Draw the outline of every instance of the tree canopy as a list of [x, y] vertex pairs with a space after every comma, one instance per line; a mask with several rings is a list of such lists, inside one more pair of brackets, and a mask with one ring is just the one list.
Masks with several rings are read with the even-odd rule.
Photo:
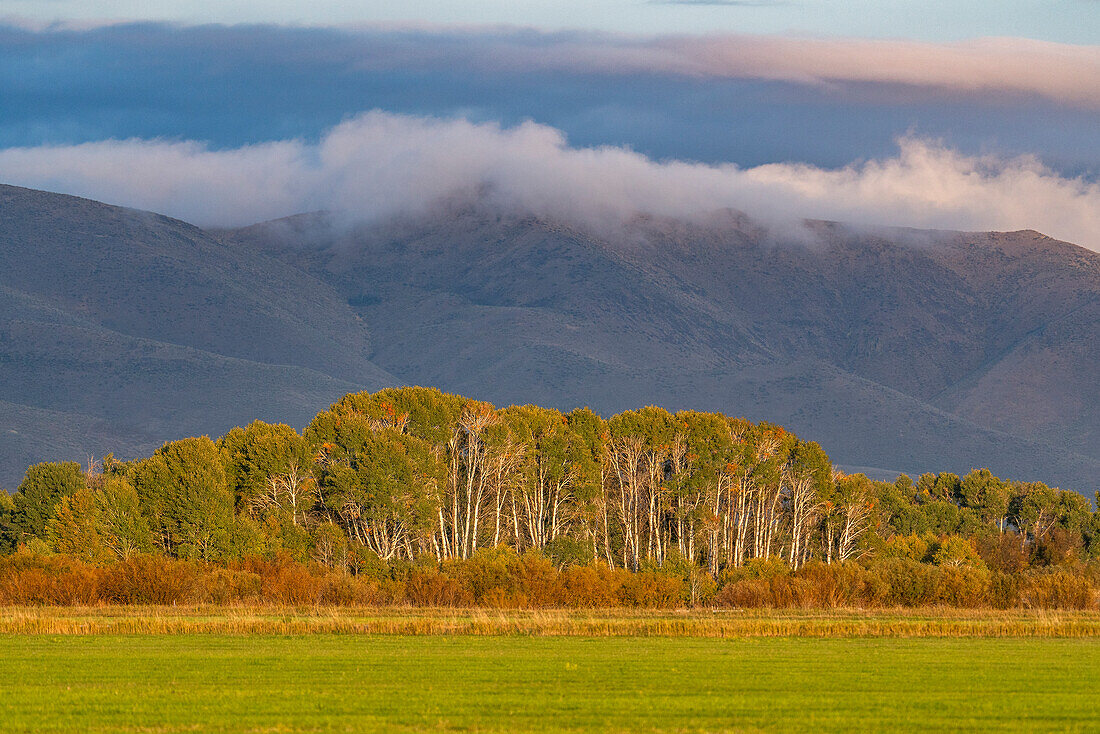
[[282, 555], [341, 568], [350, 573], [387, 564], [445, 563], [474, 557], [483, 549], [509, 547], [515, 552], [543, 554], [561, 566], [593, 564], [639, 572], [649, 569], [681, 569], [686, 578], [742, 578], [753, 569], [860, 563], [878, 559], [989, 573], [1088, 561], [1100, 555], [1100, 516], [1081, 495], [1042, 484], [1001, 479], [986, 469], [878, 481], [837, 471], [822, 448], [778, 426], [712, 413], [644, 407], [604, 419], [586, 408], [567, 413], [532, 405], [502, 408], [427, 388], [402, 388], [348, 395], [317, 415], [301, 433], [289, 426], [256, 421], [216, 439], [197, 437], [167, 443], [147, 458], [126, 462], [108, 459], [85, 470], [73, 461], [32, 465], [14, 495], [0, 497], [0, 552], [32, 544], [93, 563], [111, 563], [148, 553], [211, 562]]

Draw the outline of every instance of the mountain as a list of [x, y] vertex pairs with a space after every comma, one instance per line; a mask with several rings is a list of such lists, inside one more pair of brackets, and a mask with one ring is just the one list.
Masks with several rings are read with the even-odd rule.
[[773, 235], [737, 213], [721, 213], [695, 223], [646, 217], [603, 231], [527, 216], [501, 214], [479, 203], [448, 202], [417, 215], [349, 227], [324, 214], [304, 215], [236, 230], [206, 232], [175, 220], [54, 194], [0, 186], [0, 457], [0, 484], [12, 485], [30, 460], [80, 457], [109, 450], [131, 456], [167, 439], [195, 433], [216, 433], [256, 417], [299, 425], [345, 390], [423, 383], [503, 404], [533, 402], [567, 408], [586, 404], [605, 414], [646, 404], [715, 410], [783, 424], [823, 445], [836, 462], [877, 475], [988, 466], [1003, 476], [1040, 480], [1089, 493], [1100, 487], [1099, 338], [1100, 255], [1032, 232], [974, 233], [857, 229], [833, 223], [812, 223], [813, 236], [793, 239]]
[[813, 223], [814, 236], [797, 242], [777, 239], [742, 216], [724, 212], [700, 224], [643, 217], [602, 235], [533, 217], [505, 216], [474, 206], [451, 205], [421, 216], [347, 229], [314, 214], [223, 233], [222, 237], [297, 267], [334, 287], [372, 327], [373, 361], [408, 382], [434, 385], [501, 403], [531, 401], [565, 408], [586, 403], [605, 414], [645, 404], [716, 410], [779, 422], [822, 443], [836, 461], [884, 476], [899, 471], [966, 470], [987, 465], [1006, 476], [1044, 480], [1089, 492], [1100, 487], [1100, 406], [1097, 402], [1100, 255], [1032, 232], [976, 233], [854, 229], [833, 223]]
[[181, 221], [66, 196], [0, 185], [0, 486], [13, 487], [29, 462], [50, 459], [81, 459], [111, 451], [127, 456], [150, 451], [165, 440], [195, 433], [218, 433], [258, 417], [303, 423], [322, 406], [349, 390], [393, 384], [397, 379], [369, 361], [370, 336], [347, 304], [304, 273], [256, 253], [240, 251]]

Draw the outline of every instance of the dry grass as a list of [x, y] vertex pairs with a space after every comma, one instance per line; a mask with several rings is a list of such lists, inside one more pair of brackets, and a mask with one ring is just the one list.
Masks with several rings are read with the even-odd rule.
[[1043, 637], [1100, 637], [1100, 612], [963, 610], [940, 608], [884, 610], [715, 610], [653, 611], [623, 610], [544, 610], [530, 611], [474, 609], [272, 607], [268, 606], [114, 606], [74, 607], [0, 607], [0, 634], [92, 635], [97, 634], [220, 634], [259, 635], [356, 634], [414, 635], [506, 635], [607, 637], [640, 636], [723, 638], [768, 637], [842, 638], [847, 637], [979, 637], [998, 638]]

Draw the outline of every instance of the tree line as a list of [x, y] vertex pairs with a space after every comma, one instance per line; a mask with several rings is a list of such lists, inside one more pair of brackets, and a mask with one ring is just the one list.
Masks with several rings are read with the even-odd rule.
[[597, 567], [631, 573], [663, 573], [681, 577], [691, 601], [736, 581], [742, 590], [761, 577], [812, 578], [819, 568], [871, 569], [904, 562], [910, 577], [936, 569], [961, 569], [988, 585], [995, 574], [1013, 576], [1054, 568], [1093, 580], [1100, 555], [1100, 515], [1082, 495], [1033, 482], [1005, 481], [980, 468], [964, 476], [942, 473], [882, 482], [837, 471], [821, 447], [776, 426], [713, 413], [642, 408], [604, 419], [586, 408], [566, 413], [530, 405], [503, 408], [426, 388], [401, 388], [349, 395], [316, 416], [301, 434], [288, 426], [255, 422], [215, 440], [203, 436], [170, 442], [144, 460], [43, 463], [31, 466], [14, 494], [0, 493], [0, 553], [55, 554], [100, 567], [150, 555], [226, 566], [247, 559], [281, 558], [346, 574], [408, 579], [409, 568], [449, 568], [506, 549], [517, 558], [540, 557], [556, 568]]

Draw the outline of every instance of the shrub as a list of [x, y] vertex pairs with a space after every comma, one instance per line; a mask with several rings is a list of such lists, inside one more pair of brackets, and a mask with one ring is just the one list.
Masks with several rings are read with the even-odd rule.
[[933, 600], [937, 603], [955, 607], [978, 607], [987, 605], [990, 574], [986, 569], [959, 565], [961, 566], [941, 566], [936, 573], [936, 592]]
[[169, 605], [183, 603], [190, 600], [190, 595], [197, 582], [197, 565], [186, 562], [157, 556], [142, 555], [134, 557], [104, 569], [102, 584], [102, 595], [104, 600], [110, 603], [127, 604], [156, 604]]
[[307, 567], [294, 563], [278, 562], [266, 565], [264, 572], [260, 574], [261, 585], [260, 592], [261, 597], [264, 601], [293, 605], [315, 605], [320, 603], [324, 584], [322, 579], [310, 573]]
[[641, 571], [634, 574], [623, 570], [623, 578], [617, 590], [617, 603], [623, 606], [654, 608], [671, 608], [676, 606], [682, 597], [682, 581], [678, 578], [661, 573]]
[[543, 552], [552, 562], [556, 567], [563, 568], [573, 566], [585, 566], [591, 564], [595, 559], [591, 543], [569, 536], [560, 536], [544, 546]]
[[587, 566], [573, 566], [565, 568], [561, 573], [559, 581], [560, 595], [560, 602], [565, 606], [581, 608], [608, 608], [619, 604], [619, 588], [621, 584], [621, 577], [616, 571], [602, 564]]
[[1062, 569], [1052, 571], [1032, 572], [1024, 575], [1021, 580], [1019, 595], [1021, 605], [1026, 608], [1055, 609], [1097, 609], [1097, 590], [1085, 576]]
[[99, 599], [99, 581], [96, 569], [78, 560], [64, 557], [39, 555], [25, 550], [1, 560], [0, 566], [0, 602], [8, 604], [29, 605], [84, 605], [97, 603]]
[[405, 584], [405, 591], [408, 601], [415, 606], [436, 607], [457, 607], [470, 605], [473, 601], [470, 595], [457, 581], [438, 571], [434, 570], [413, 569], [409, 574]]
[[869, 581], [871, 588], [871, 596], [874, 602], [887, 606], [918, 606], [932, 603], [936, 594], [936, 581], [934, 569], [908, 558], [883, 558], [872, 566]]
[[206, 567], [196, 578], [189, 596], [191, 600], [197, 603], [206, 603], [222, 605], [233, 603], [258, 601], [261, 594], [262, 580], [258, 574], [238, 568], [215, 567]]

